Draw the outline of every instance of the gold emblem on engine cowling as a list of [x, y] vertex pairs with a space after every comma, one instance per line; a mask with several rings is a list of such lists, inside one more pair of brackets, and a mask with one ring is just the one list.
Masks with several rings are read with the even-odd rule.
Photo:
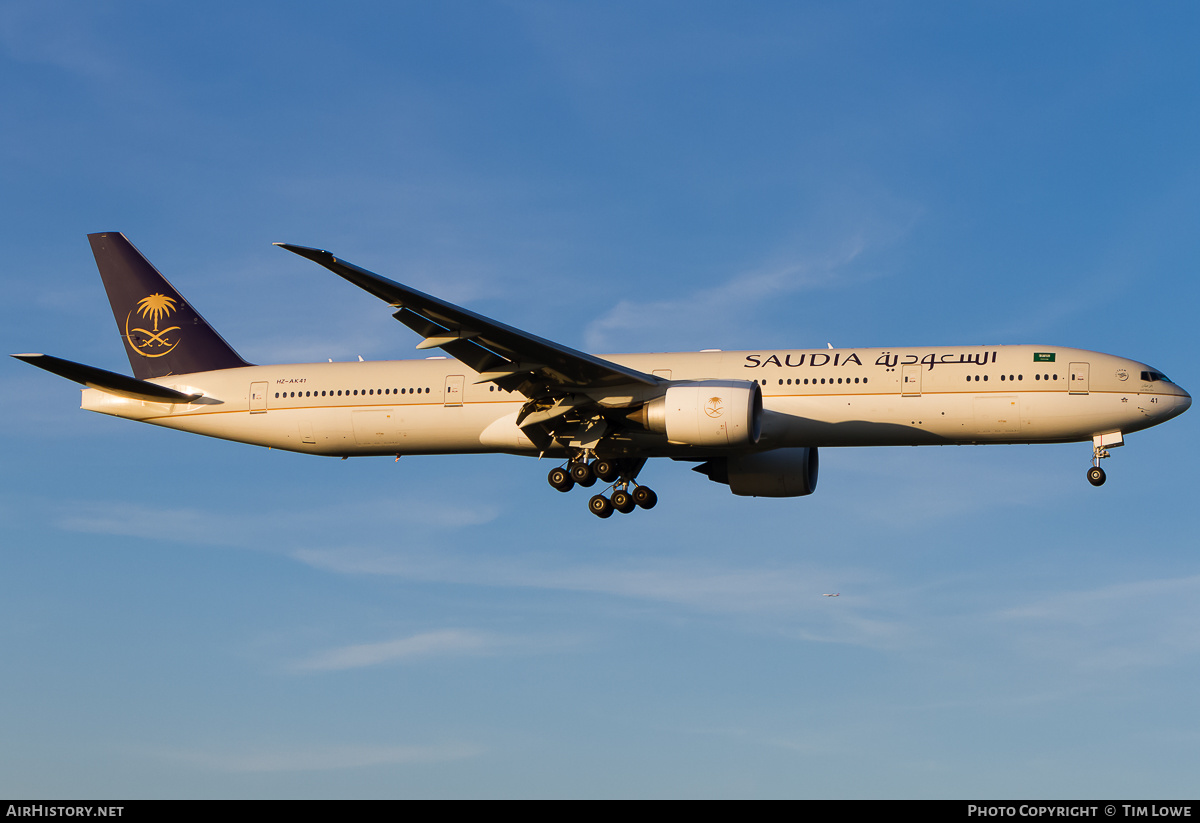
[[706, 414], [712, 418], [717, 418], [721, 416], [723, 412], [723, 401], [721, 397], [712, 397], [707, 400], [704, 409]]
[[[175, 310], [175, 299], [155, 292], [139, 301], [135, 309], [130, 311], [127, 317], [125, 327], [126, 338], [134, 351], [145, 357], [161, 357], [171, 352], [179, 343], [181, 338], [171, 333], [182, 330], [180, 326], [173, 326], [159, 330], [159, 321], [168, 318]], [[153, 328], [149, 330], [142, 328], [130, 328], [132, 317], [135, 312], [144, 319], [151, 321]]]

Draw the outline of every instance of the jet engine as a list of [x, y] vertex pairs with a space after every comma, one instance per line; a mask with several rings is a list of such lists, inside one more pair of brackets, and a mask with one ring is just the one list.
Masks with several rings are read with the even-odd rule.
[[817, 447], [785, 448], [754, 454], [715, 458], [693, 469], [716, 482], [727, 484], [734, 495], [762, 497], [789, 497], [804, 496], [814, 492], [817, 484], [819, 460]]
[[761, 433], [763, 404], [760, 386], [757, 382], [709, 380], [675, 384], [670, 386], [664, 395], [649, 402], [630, 418], [652, 431], [666, 435], [671, 443], [710, 447], [723, 447], [756, 444]]

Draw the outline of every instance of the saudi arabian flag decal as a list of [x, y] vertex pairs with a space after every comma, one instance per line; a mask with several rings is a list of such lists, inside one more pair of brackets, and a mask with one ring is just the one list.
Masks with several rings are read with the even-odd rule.
[[1033, 362], [1055, 362], [1055, 353], [1035, 352], [1033, 355]]

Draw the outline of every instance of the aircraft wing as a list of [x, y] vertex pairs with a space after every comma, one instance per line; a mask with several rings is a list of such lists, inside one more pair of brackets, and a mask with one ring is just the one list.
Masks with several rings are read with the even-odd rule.
[[619, 365], [519, 330], [388, 279], [337, 258], [328, 251], [276, 242], [280, 247], [314, 261], [398, 309], [393, 316], [423, 337], [417, 349], [438, 348], [481, 374], [481, 382], [495, 382], [503, 388], [518, 390], [531, 397], [632, 384], [655, 386], [664, 382], [661, 378]]

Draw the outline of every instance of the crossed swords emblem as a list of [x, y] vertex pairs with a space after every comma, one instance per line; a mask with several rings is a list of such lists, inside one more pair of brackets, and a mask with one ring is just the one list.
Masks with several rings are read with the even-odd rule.
[[157, 343], [161, 346], [165, 346], [172, 345], [172, 342], [163, 338], [169, 332], [182, 328], [177, 326], [173, 326], [156, 333], [142, 328], [134, 328], [129, 331], [134, 332], [139, 332], [146, 336], [147, 340], [140, 345], [147, 346], [153, 343]]
[[[180, 330], [180, 326], [173, 326], [159, 330], [158, 325], [161, 318], [168, 317], [175, 309], [175, 299], [155, 292], [139, 301], [135, 310], [141, 316], [152, 320], [153, 330], [128, 327], [134, 311], [132, 309], [127, 316], [126, 325], [126, 336], [132, 348], [140, 354], [147, 357], [159, 357], [168, 353], [178, 345], [179, 340], [170, 340], [165, 336], [173, 331]], [[167, 350], [151, 354], [143, 349], [155, 344]], [[135, 343], [133, 337], [134, 333], [142, 335], [147, 339]]]

